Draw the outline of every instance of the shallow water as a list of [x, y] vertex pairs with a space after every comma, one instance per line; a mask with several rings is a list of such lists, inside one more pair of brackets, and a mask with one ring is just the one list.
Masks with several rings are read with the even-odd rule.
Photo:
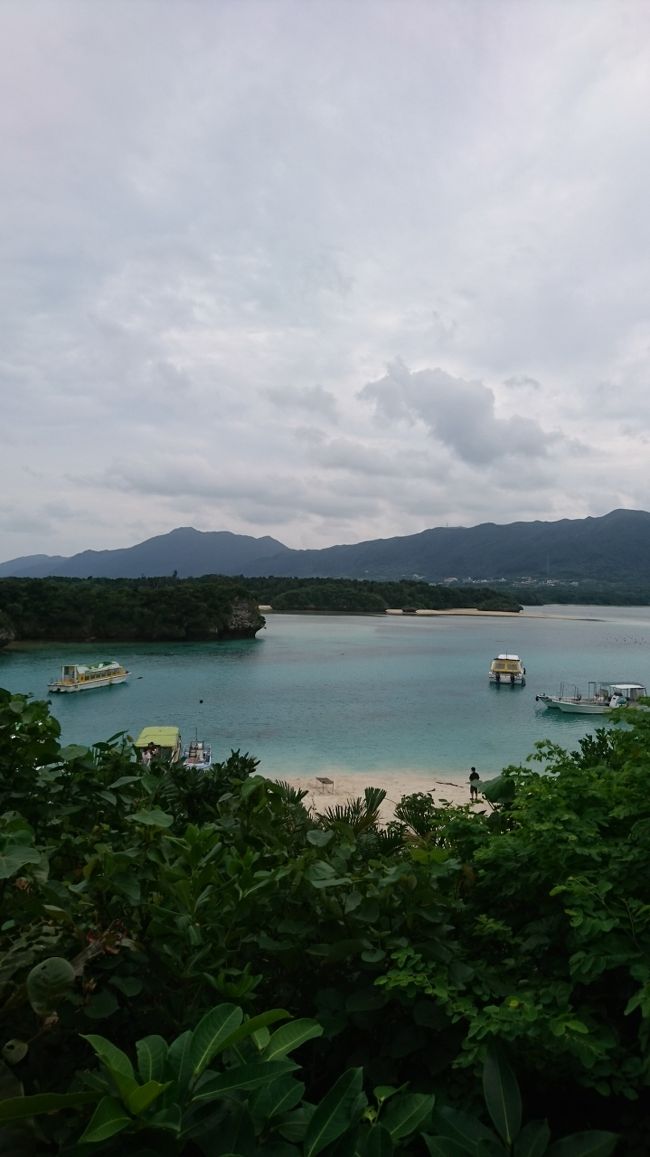
[[[433, 617], [267, 615], [267, 628], [254, 640], [213, 644], [25, 645], [0, 653], [0, 686], [46, 698], [47, 684], [65, 662], [118, 658], [132, 671], [129, 684], [80, 694], [51, 696], [52, 710], [61, 723], [63, 742], [92, 743], [122, 731], [135, 736], [145, 724], [177, 724], [186, 740], [197, 734], [213, 745], [213, 758], [223, 760], [234, 747], [258, 757], [261, 771], [276, 775], [317, 774], [328, 769], [360, 773], [397, 770], [464, 778], [473, 763], [485, 779], [508, 764], [524, 762], [538, 740], [548, 738], [572, 751], [582, 736], [606, 724], [604, 718], [571, 717], [544, 710], [534, 701], [537, 691], [556, 692], [562, 680], [585, 687], [589, 680], [650, 682], [650, 608], [559, 607], [529, 608], [524, 618], [443, 616]], [[528, 668], [525, 688], [489, 685], [487, 675], [491, 658], [500, 651], [515, 651]]]

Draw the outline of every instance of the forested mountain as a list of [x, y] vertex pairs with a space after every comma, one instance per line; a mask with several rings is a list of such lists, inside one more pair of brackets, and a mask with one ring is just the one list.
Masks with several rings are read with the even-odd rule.
[[550, 579], [566, 582], [589, 580], [630, 583], [647, 582], [650, 571], [650, 512], [618, 509], [603, 516], [550, 522], [534, 521], [499, 525], [489, 522], [475, 527], [439, 527], [411, 535], [311, 550], [293, 550], [271, 537], [257, 538], [223, 532], [201, 532], [185, 526], [123, 550], [82, 552], [69, 558], [32, 556], [0, 564], [0, 576], [132, 577], [170, 575], [189, 577], [207, 574], [391, 580], [419, 578], [437, 583], [445, 580]]
[[189, 527], [183, 527], [128, 548], [100, 551], [88, 550], [69, 557], [38, 555], [16, 559], [0, 564], [0, 577], [46, 577], [50, 576], [73, 577], [134, 578], [172, 575], [175, 571], [180, 578], [211, 574], [235, 575], [247, 573], [248, 566], [270, 556], [279, 557], [288, 550], [282, 543], [268, 536], [260, 538], [226, 532], [201, 532]]

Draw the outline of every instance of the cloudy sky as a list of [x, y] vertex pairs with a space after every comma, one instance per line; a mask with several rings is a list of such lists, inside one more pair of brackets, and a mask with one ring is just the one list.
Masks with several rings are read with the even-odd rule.
[[619, 506], [650, 510], [650, 9], [646, 0], [83, 0], [0, 0], [0, 390], [0, 558], [126, 546], [181, 525], [276, 537], [292, 547], [315, 547], [415, 532], [432, 526], [600, 515]]

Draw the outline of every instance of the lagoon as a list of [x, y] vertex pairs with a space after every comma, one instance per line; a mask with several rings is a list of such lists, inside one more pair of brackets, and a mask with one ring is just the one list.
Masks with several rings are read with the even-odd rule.
[[[196, 735], [211, 743], [216, 761], [237, 749], [257, 757], [264, 774], [287, 777], [342, 772], [361, 776], [398, 771], [424, 777], [443, 773], [451, 779], [463, 779], [472, 763], [486, 779], [506, 765], [526, 761], [538, 740], [548, 739], [573, 751], [581, 737], [608, 723], [603, 719], [547, 713], [535, 700], [536, 692], [557, 690], [562, 680], [585, 687], [589, 680], [636, 681], [650, 685], [650, 607], [550, 606], [529, 608], [516, 617], [446, 615], [430, 617], [268, 614], [266, 628], [253, 640], [220, 643], [96, 645], [21, 644], [0, 652], [0, 686], [44, 700], [48, 683], [62, 663], [117, 658], [132, 671], [128, 685], [50, 698], [52, 711], [62, 725], [62, 741], [89, 744], [121, 732], [134, 736], [147, 724], [177, 724], [186, 740]], [[527, 687], [497, 687], [488, 683], [489, 661], [500, 651], [517, 651], [527, 667]]]

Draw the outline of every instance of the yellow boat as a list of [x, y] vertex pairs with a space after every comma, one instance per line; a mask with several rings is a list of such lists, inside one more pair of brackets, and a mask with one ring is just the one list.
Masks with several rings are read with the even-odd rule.
[[170, 726], [147, 726], [140, 732], [134, 744], [142, 763], [148, 764], [152, 759], [161, 759], [170, 763], [177, 763], [182, 753], [182, 747], [180, 731], [178, 727]]

